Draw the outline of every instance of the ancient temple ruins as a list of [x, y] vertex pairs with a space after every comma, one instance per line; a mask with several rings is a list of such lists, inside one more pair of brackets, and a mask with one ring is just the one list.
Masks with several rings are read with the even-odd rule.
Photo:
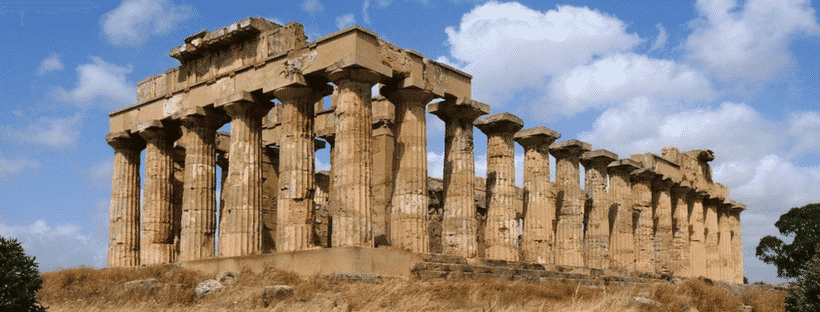
[[[490, 114], [489, 105], [471, 99], [471, 75], [380, 39], [376, 34], [356, 25], [308, 43], [301, 24], [292, 22], [284, 26], [259, 18], [249, 18], [215, 31], [195, 34], [169, 53], [182, 64], [138, 83], [137, 104], [110, 113], [110, 133], [105, 137], [114, 150], [108, 267], [146, 265], [347, 247], [382, 248], [413, 254], [442, 254], [469, 259], [479, 258], [610, 271], [644, 272], [684, 277], [704, 276], [740, 284], [743, 280], [739, 215], [746, 207], [728, 198], [728, 188], [712, 180], [709, 162], [715, 158], [710, 150], [681, 151], [670, 146], [659, 155], [650, 153], [621, 157], [607, 150], [593, 150], [591, 143], [568, 139], [543, 126], [525, 126], [521, 118], [505, 112]], [[446, 126], [443, 180], [428, 178], [426, 111], [443, 120]], [[487, 135], [487, 179], [476, 177], [473, 144], [474, 127]], [[514, 143], [525, 148], [523, 188], [515, 187]], [[317, 172], [314, 167], [315, 150], [329, 147], [331, 170]], [[379, 84], [381, 97], [372, 98], [370, 89]], [[551, 180], [550, 154], [555, 160], [555, 181]], [[230, 134], [216, 131], [230, 122]], [[217, 194], [217, 173], [221, 171], [221, 192]], [[144, 182], [140, 178], [140, 164], [144, 164]], [[586, 172], [582, 182], [579, 163]]]

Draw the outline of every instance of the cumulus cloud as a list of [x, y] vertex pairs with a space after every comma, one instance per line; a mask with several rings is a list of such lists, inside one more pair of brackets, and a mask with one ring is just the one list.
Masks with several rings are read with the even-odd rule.
[[336, 18], [336, 24], [339, 29], [342, 29], [351, 26], [356, 23], [355, 17], [352, 12], [347, 14], [343, 15]]
[[700, 18], [691, 23], [693, 31], [684, 44], [688, 60], [702, 65], [702, 69], [719, 80], [740, 83], [744, 88], [774, 79], [789, 71], [794, 62], [789, 48], [790, 41], [796, 36], [815, 36], [820, 34], [820, 27], [817, 23], [814, 10], [811, 6], [809, 0], [786, 0], [782, 1], [752, 0], [746, 1], [741, 7], [736, 0], [699, 0], [696, 5]]
[[30, 159], [19, 157], [13, 158], [15, 159], [0, 158], [0, 182], [14, 176], [26, 170], [36, 170], [40, 168], [39, 162]]
[[75, 148], [80, 135], [81, 118], [80, 114], [75, 114], [74, 116], [62, 118], [56, 117], [42, 117], [31, 123], [21, 127], [17, 127], [9, 125], [0, 125], [0, 136], [5, 140], [15, 142], [29, 147], [33, 144], [38, 144], [53, 148]]
[[61, 268], [67, 268], [90, 264], [97, 267], [104, 266], [106, 252], [104, 241], [99, 242], [82, 233], [80, 225], [66, 224], [51, 226], [44, 220], [38, 220], [30, 224], [23, 225], [0, 223], [0, 236], [18, 239], [27, 255], [35, 256], [41, 270], [49, 271]]
[[311, 15], [315, 15], [322, 12], [324, 7], [322, 3], [318, 0], [307, 0], [302, 3], [301, 8], [302, 10], [311, 14]]
[[428, 171], [428, 176], [438, 178], [443, 178], [444, 162], [444, 155], [443, 151], [435, 152], [437, 151], [429, 151], [429, 149], [427, 153]]
[[58, 87], [53, 89], [53, 95], [60, 100], [70, 101], [82, 108], [87, 108], [97, 105], [105, 108], [114, 109], [128, 104], [132, 104], [136, 102], [136, 89], [135, 84], [127, 79], [126, 75], [132, 72], [133, 68], [130, 64], [126, 66], [121, 66], [106, 62], [98, 56], [91, 56], [92, 63], [79, 65], [76, 70], [79, 76], [77, 85], [74, 89], [68, 90]]
[[118, 7], [102, 16], [101, 25], [104, 35], [111, 44], [118, 46], [138, 46], [144, 44], [151, 35], [165, 35], [193, 16], [195, 10], [189, 5], [176, 5], [169, 0], [124, 0]]
[[788, 134], [795, 138], [795, 143], [787, 157], [798, 157], [806, 154], [817, 153], [820, 151], [820, 136], [816, 135], [820, 132], [820, 115], [816, 112], [797, 112], [791, 114], [788, 119]]
[[668, 36], [666, 31], [662, 24], [658, 23], [660, 24], [656, 24], [656, 28], [658, 29], [659, 33], [655, 41], [648, 51], [649, 52], [650, 52], [664, 48], [666, 43], [667, 39]]
[[36, 73], [39, 77], [49, 72], [57, 70], [62, 70], [64, 67], [59, 57], [56, 53], [52, 53], [51, 55], [42, 61]]
[[[362, 7], [362, 15], [365, 22], [365, 23], [370, 24], [372, 21], [370, 17], [369, 12], [371, 5], [373, 1], [369, 0], [364, 0]], [[381, 8], [385, 8], [391, 4], [391, 0], [375, 0], [376, 5]]]

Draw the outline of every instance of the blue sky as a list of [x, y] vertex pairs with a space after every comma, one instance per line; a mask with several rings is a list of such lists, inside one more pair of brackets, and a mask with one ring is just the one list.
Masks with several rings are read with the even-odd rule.
[[[204, 29], [214, 30], [249, 16], [260, 16], [278, 22], [300, 21], [311, 41], [355, 23], [373, 30], [383, 39], [472, 73], [474, 99], [490, 104], [494, 113], [508, 111], [523, 117], [526, 127], [544, 125], [562, 134], [562, 139], [580, 139], [625, 157], [633, 153], [658, 152], [666, 145], [685, 149], [713, 149], [716, 159], [712, 163], [715, 180], [731, 187], [731, 197], [749, 206], [742, 218], [745, 272], [749, 280], [777, 281], [775, 269], [755, 259], [753, 250], [762, 236], [778, 233], [773, 224], [789, 208], [820, 201], [820, 99], [818, 49], [820, 29], [813, 4], [801, 0], [625, 1], [528, 1], [514, 2], [391, 0], [337, 1], [318, 0], [278, 1], [260, 5], [254, 1], [208, 2], [130, 0], [121, 2], [0, 2], [0, 158], [0, 236], [20, 238], [27, 252], [36, 256], [43, 269], [88, 265], [99, 267], [105, 265], [112, 150], [105, 142], [109, 112], [135, 102], [136, 82], [178, 64], [167, 52], [185, 38]], [[441, 176], [443, 152], [443, 123], [429, 113], [429, 175]], [[484, 175], [486, 136], [476, 130], [477, 174]], [[327, 149], [318, 153], [317, 168], [326, 170], [328, 158]], [[517, 146], [518, 185], [524, 152]]]

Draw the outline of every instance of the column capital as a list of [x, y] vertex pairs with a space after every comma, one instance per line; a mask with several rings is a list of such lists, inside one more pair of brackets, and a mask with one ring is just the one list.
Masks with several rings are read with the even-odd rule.
[[179, 131], [174, 131], [172, 132], [170, 128], [165, 126], [160, 120], [152, 120], [141, 124], [138, 127], [138, 135], [142, 138], [147, 142], [153, 142], [161, 140], [165, 140], [171, 143], [173, 143], [179, 135]]
[[141, 137], [132, 134], [128, 132], [116, 132], [114, 133], [110, 133], [106, 136], [106, 140], [109, 145], [116, 150], [135, 150], [140, 151], [145, 148], [145, 141]]
[[242, 91], [215, 100], [215, 107], [223, 109], [232, 118], [236, 118], [239, 116], [258, 116], [261, 120], [270, 109], [273, 108], [273, 103], [269, 101], [260, 98], [248, 92]]
[[557, 159], [571, 157], [580, 157], [584, 153], [591, 150], [591, 144], [574, 139], [570, 140], [552, 143], [549, 147], [550, 153]]
[[692, 188], [690, 182], [686, 181], [675, 181], [671, 188], [673, 195], [680, 197], [684, 197], [688, 196], [688, 193], [692, 191]]
[[732, 205], [729, 209], [733, 212], [739, 213], [738, 214], [746, 210], [747, 206], [744, 204], [737, 202], [733, 200], [729, 200], [730, 204]]
[[210, 108], [198, 107], [191, 107], [180, 110], [173, 115], [173, 118], [179, 120], [180, 122], [185, 128], [190, 129], [197, 127], [201, 127], [213, 129], [215, 130], [219, 128], [230, 121], [230, 117], [223, 113], [219, 113]]
[[314, 151], [316, 151], [322, 149], [326, 147], [326, 142], [318, 139], [314, 139]]
[[628, 174], [635, 170], [641, 168], [641, 165], [637, 162], [628, 158], [623, 159], [619, 159], [614, 161], [607, 166], [609, 172], [621, 172], [625, 174]]
[[328, 68], [327, 76], [328, 80], [336, 84], [344, 80], [346, 80], [363, 83], [372, 84], [378, 83], [381, 79], [381, 75], [378, 73], [372, 70], [364, 68], [354, 68], [349, 67], [345, 68]]
[[536, 148], [540, 146], [547, 148], [556, 140], [560, 138], [560, 134], [544, 126], [539, 126], [522, 130], [515, 133], [514, 140], [527, 150]]
[[633, 181], [650, 182], [659, 176], [659, 174], [649, 169], [645, 168], [641, 168], [629, 174], [632, 180]]
[[504, 112], [484, 117], [476, 121], [472, 124], [488, 136], [496, 134], [512, 134], [520, 130], [524, 124], [522, 119], [508, 112]]
[[677, 183], [674, 180], [667, 176], [662, 174], [658, 174], [658, 175], [652, 182], [652, 189], [655, 190], [670, 190], [671, 192], [671, 188]]
[[490, 109], [489, 105], [470, 99], [466, 99], [462, 100], [453, 98], [433, 103], [428, 105], [428, 112], [436, 116], [445, 121], [448, 121], [453, 118], [460, 118], [470, 125], [478, 118], [489, 113]]
[[297, 100], [301, 100], [305, 98], [313, 105], [320, 99], [325, 96], [329, 95], [328, 90], [332, 90], [332, 86], [325, 84], [310, 85], [294, 84], [275, 89], [273, 91], [273, 95], [282, 102]]
[[580, 159], [585, 167], [595, 166], [597, 165], [607, 167], [609, 164], [618, 159], [618, 155], [607, 150], [603, 149], [598, 149], [600, 150], [589, 151], [582, 154]]
[[400, 102], [419, 103], [425, 105], [436, 97], [431, 91], [415, 88], [399, 88], [394, 85], [385, 85], [380, 90], [380, 94], [386, 98], [391, 102], [395, 104]]

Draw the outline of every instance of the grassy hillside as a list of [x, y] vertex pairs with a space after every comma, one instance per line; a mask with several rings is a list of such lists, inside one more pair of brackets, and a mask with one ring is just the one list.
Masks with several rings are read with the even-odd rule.
[[[156, 267], [103, 269], [77, 268], [41, 274], [44, 281], [43, 289], [38, 293], [39, 300], [52, 311], [330, 311], [379, 311], [384, 310], [433, 311], [686, 311], [691, 307], [701, 311], [738, 311], [739, 305], [750, 305], [757, 311], [784, 311], [784, 298], [787, 292], [756, 287], [734, 290], [702, 280], [692, 280], [677, 284], [663, 282], [652, 285], [626, 286], [586, 286], [568, 283], [529, 283], [498, 280], [469, 280], [461, 281], [384, 279], [368, 281], [354, 280], [338, 280], [316, 277], [305, 279], [291, 273], [271, 269], [259, 274], [240, 272], [237, 277], [239, 284], [198, 299], [193, 291], [199, 282], [213, 277], [171, 266]], [[290, 285], [295, 295], [276, 298], [266, 297], [265, 286]], [[124, 282], [151, 278], [158, 280], [154, 287], [135, 287], [128, 290]], [[654, 303], [645, 304], [637, 302], [636, 297], [652, 299]]]

